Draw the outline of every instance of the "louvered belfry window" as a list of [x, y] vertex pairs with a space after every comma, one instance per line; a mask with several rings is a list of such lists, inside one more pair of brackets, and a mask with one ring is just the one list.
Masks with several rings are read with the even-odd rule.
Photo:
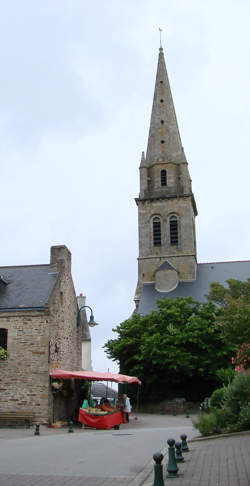
[[7, 339], [8, 333], [7, 329], [1, 328], [0, 329], [0, 347], [1, 347], [6, 350], [7, 350]]
[[178, 245], [178, 221], [176, 216], [172, 216], [170, 219], [170, 244], [173, 245]]
[[155, 217], [153, 220], [153, 242], [154, 246], [161, 246], [161, 222], [159, 217]]
[[166, 186], [167, 184], [167, 173], [165, 169], [164, 169], [162, 170], [161, 171], [161, 186]]

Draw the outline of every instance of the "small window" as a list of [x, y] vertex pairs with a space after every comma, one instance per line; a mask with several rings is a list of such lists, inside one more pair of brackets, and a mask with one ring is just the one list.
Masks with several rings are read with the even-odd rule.
[[156, 217], [153, 220], [153, 245], [156, 246], [161, 246], [161, 223], [160, 218]]
[[1, 328], [0, 329], [0, 347], [1, 347], [6, 350], [7, 350], [7, 339], [8, 333], [7, 329]]
[[172, 216], [170, 219], [170, 244], [173, 245], [178, 245], [178, 221], [176, 216]]
[[162, 171], [161, 169], [161, 186], [166, 186], [167, 184], [167, 172], [164, 168]]

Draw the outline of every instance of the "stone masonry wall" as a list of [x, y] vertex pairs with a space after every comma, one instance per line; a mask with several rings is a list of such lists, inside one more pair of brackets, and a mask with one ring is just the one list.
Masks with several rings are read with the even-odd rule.
[[48, 364], [49, 322], [49, 318], [48, 313], [27, 311], [23, 313], [19, 311], [11, 313], [1, 313], [0, 320], [0, 327], [8, 329], [8, 357], [5, 361], [0, 361], [0, 411], [24, 411], [33, 412], [35, 421], [45, 422], [48, 415], [48, 405], [49, 387]]

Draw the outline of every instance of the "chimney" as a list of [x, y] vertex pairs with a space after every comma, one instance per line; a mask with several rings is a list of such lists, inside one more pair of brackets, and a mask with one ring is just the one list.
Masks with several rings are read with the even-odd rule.
[[71, 253], [68, 248], [64, 245], [59, 245], [57, 246], [52, 246], [51, 249], [50, 263], [51, 265], [55, 265], [58, 267], [64, 268], [67, 271], [71, 273]]
[[77, 298], [78, 308], [80, 309], [81, 307], [85, 305], [86, 300], [86, 296], [84, 296], [81, 292], [79, 296], [77, 296]]

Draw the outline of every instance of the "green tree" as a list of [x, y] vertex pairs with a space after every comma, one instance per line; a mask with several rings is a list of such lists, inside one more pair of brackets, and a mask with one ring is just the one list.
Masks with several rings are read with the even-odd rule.
[[228, 345], [222, 338], [221, 330], [216, 324], [216, 307], [212, 302], [206, 303], [197, 303], [191, 298], [180, 298], [174, 299], [164, 298], [158, 302], [158, 312], [154, 311], [145, 316], [134, 315], [129, 319], [117, 326], [113, 331], [117, 334], [117, 338], [109, 340], [104, 346], [106, 353], [111, 359], [120, 363], [120, 373], [138, 376], [143, 382], [142, 393], [144, 398], [149, 401], [179, 396], [191, 399], [199, 399], [213, 390], [217, 379], [216, 374], [217, 368], [226, 368], [231, 358], [234, 347]]
[[245, 343], [250, 343], [250, 278], [245, 281], [241, 281], [234, 279], [229, 279], [227, 282], [228, 286], [223, 286], [222, 284], [216, 283], [211, 284], [210, 292], [207, 297], [209, 301], [218, 305], [216, 320], [221, 329], [221, 330], [226, 341], [239, 346]]

